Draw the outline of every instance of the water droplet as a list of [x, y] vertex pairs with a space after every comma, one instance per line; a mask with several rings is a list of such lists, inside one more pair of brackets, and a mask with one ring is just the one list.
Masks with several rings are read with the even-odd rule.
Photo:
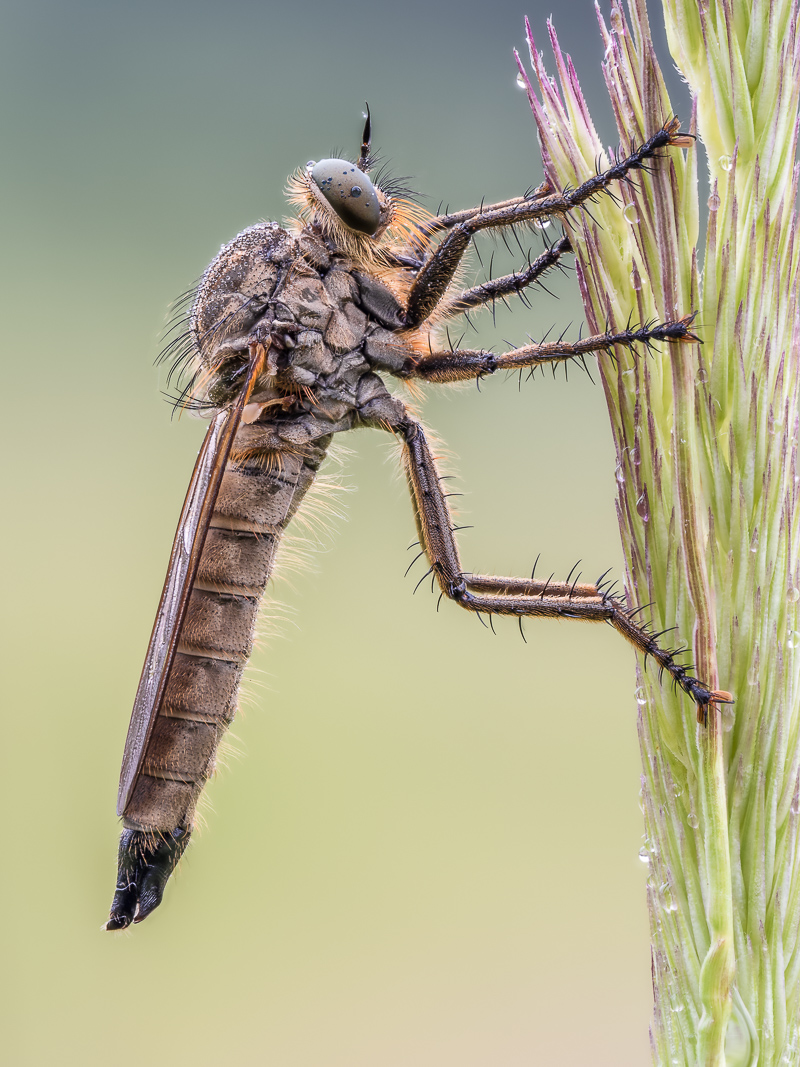
[[709, 211], [715, 212], [719, 209], [721, 202], [720, 198], [717, 192], [715, 191], [708, 197], [707, 204]]
[[723, 730], [725, 732], [730, 732], [733, 728], [735, 724], [735, 713], [733, 707], [730, 705], [722, 705], [721, 718]]
[[624, 19], [621, 10], [617, 7], [613, 7], [610, 14], [610, 21], [612, 32], [618, 35], [624, 35], [625, 29]]
[[525, 77], [523, 76], [522, 72], [518, 72], [516, 76], [515, 83], [518, 88], [524, 91], [527, 87]]
[[704, 367], [699, 367], [697, 374], [697, 381], [703, 383], [707, 382], [709, 377], [708, 372]]
[[547, 216], [541, 217], [543, 218], [534, 219], [533, 225], [535, 229], [543, 230], [547, 229], [551, 224], [551, 219]]
[[790, 587], [787, 592], [786, 596], [787, 602], [792, 603], [796, 603], [800, 598], [800, 590], [796, 587]]
[[647, 848], [643, 845], [639, 850], [638, 854], [640, 861], [644, 864], [650, 864], [650, 854]]
[[[683, 1003], [679, 1003], [674, 1005], [671, 1009], [673, 1013], [681, 1013], [685, 1010], [685, 1006]], [[673, 1060], [673, 1062], [679, 1062], [674, 1060]]]
[[638, 498], [636, 502], [636, 509], [637, 513], [645, 523], [649, 522], [649, 504], [646, 489]]
[[639, 216], [637, 206], [631, 202], [624, 208], [623, 213], [624, 218], [631, 224], [639, 223]]
[[624, 484], [625, 480], [625, 476], [622, 465], [618, 463], [615, 469], [615, 476], [616, 480], [620, 485]]
[[641, 291], [643, 284], [643, 280], [635, 266], [630, 275], [631, 283], [634, 290], [637, 291]]
[[759, 542], [759, 535], [758, 528], [756, 527], [753, 534], [750, 545], [750, 552], [755, 554], [758, 550]]
[[629, 450], [631, 462], [636, 466], [640, 466], [641, 462], [641, 458], [640, 451], [637, 445]]
[[683, 795], [684, 790], [683, 786], [676, 782], [673, 787], [673, 796], [677, 798]]
[[733, 163], [732, 157], [728, 155], [723, 155], [719, 157], [718, 164], [722, 170], [728, 172], [732, 169]]
[[647, 703], [646, 690], [642, 687], [638, 687], [635, 692], [636, 701], [641, 707]]
[[800, 631], [793, 630], [788, 633], [786, 640], [786, 647], [790, 649], [795, 649], [800, 647]]
[[316, 160], [309, 160], [306, 164], [306, 168], [309, 170], [313, 169], [316, 164]]
[[690, 812], [686, 818], [687, 823], [691, 828], [696, 829], [699, 825], [699, 818], [694, 812]]

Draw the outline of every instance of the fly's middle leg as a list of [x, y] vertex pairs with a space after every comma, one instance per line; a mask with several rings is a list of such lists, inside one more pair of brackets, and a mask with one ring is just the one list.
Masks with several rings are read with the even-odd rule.
[[503, 370], [512, 371], [546, 365], [550, 366], [576, 359], [580, 360], [587, 354], [611, 350], [616, 345], [632, 348], [638, 344], [647, 347], [657, 342], [690, 343], [700, 340], [691, 330], [694, 314], [679, 320], [652, 326], [628, 327], [621, 331], [612, 331], [583, 338], [576, 342], [556, 341], [530, 344], [499, 354], [486, 350], [456, 349], [434, 352], [422, 356], [410, 355], [396, 375], [405, 378], [417, 378], [431, 382], [444, 383], [480, 378]]

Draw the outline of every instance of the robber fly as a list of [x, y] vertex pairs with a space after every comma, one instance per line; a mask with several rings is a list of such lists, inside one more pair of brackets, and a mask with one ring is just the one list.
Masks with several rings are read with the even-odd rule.
[[166, 882], [189, 841], [197, 799], [214, 766], [217, 746], [235, 713], [240, 679], [250, 654], [256, 617], [283, 533], [313, 482], [335, 433], [370, 426], [399, 438], [420, 542], [442, 594], [467, 610], [493, 616], [570, 618], [608, 623], [659, 665], [705, 714], [708, 703], [730, 699], [696, 679], [637, 622], [623, 600], [596, 585], [477, 575], [463, 570], [447, 501], [425, 431], [402, 401], [387, 390], [383, 377], [444, 383], [475, 379], [500, 371], [556, 364], [619, 345], [693, 342], [692, 314], [676, 321], [584, 338], [577, 343], [533, 343], [503, 353], [439, 346], [440, 326], [448, 320], [526, 289], [572, 250], [566, 235], [518, 271], [461, 291], [453, 279], [474, 234], [566, 215], [670, 146], [691, 145], [674, 118], [634, 152], [568, 193], [541, 186], [529, 195], [433, 218], [389, 182], [371, 179], [370, 122], [368, 113], [357, 161], [329, 158], [308, 164], [289, 178], [289, 198], [298, 216], [284, 228], [274, 222], [251, 226], [225, 246], [207, 269], [194, 293], [181, 360], [189, 359], [194, 373], [182, 399], [211, 417], [179, 521], [167, 575], [133, 709], [123, 758], [117, 810], [123, 821], [116, 892], [106, 928], [115, 931], [147, 917], [160, 903]]

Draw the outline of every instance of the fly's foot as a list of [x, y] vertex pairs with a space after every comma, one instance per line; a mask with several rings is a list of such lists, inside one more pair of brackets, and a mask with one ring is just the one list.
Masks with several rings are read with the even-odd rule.
[[132, 923], [140, 923], [161, 903], [165, 886], [188, 843], [190, 830], [179, 827], [168, 833], [162, 833], [128, 829], [123, 830], [120, 840], [118, 859], [118, 876], [116, 890], [105, 929], [111, 931], [125, 929]]
[[734, 698], [730, 692], [721, 690], [710, 690], [694, 678], [686, 678], [687, 683], [691, 683], [691, 688], [687, 690], [696, 702], [697, 708], [697, 722], [706, 728], [708, 724], [708, 705], [713, 704], [734, 704]]
[[731, 693], [723, 690], [711, 690], [701, 681], [679, 668], [672, 672], [676, 682], [684, 692], [694, 700], [696, 705], [697, 722], [706, 728], [708, 724], [708, 706], [714, 704], [731, 704], [735, 702]]

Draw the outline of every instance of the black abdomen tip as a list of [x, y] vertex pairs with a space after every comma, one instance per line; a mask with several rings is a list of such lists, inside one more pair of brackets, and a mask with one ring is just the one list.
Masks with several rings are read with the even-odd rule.
[[164, 833], [127, 829], [123, 830], [119, 844], [117, 885], [109, 917], [105, 929], [111, 931], [126, 929], [132, 922], [138, 923], [147, 917], [161, 902], [166, 884], [189, 841], [190, 831], [180, 826], [170, 832]]

